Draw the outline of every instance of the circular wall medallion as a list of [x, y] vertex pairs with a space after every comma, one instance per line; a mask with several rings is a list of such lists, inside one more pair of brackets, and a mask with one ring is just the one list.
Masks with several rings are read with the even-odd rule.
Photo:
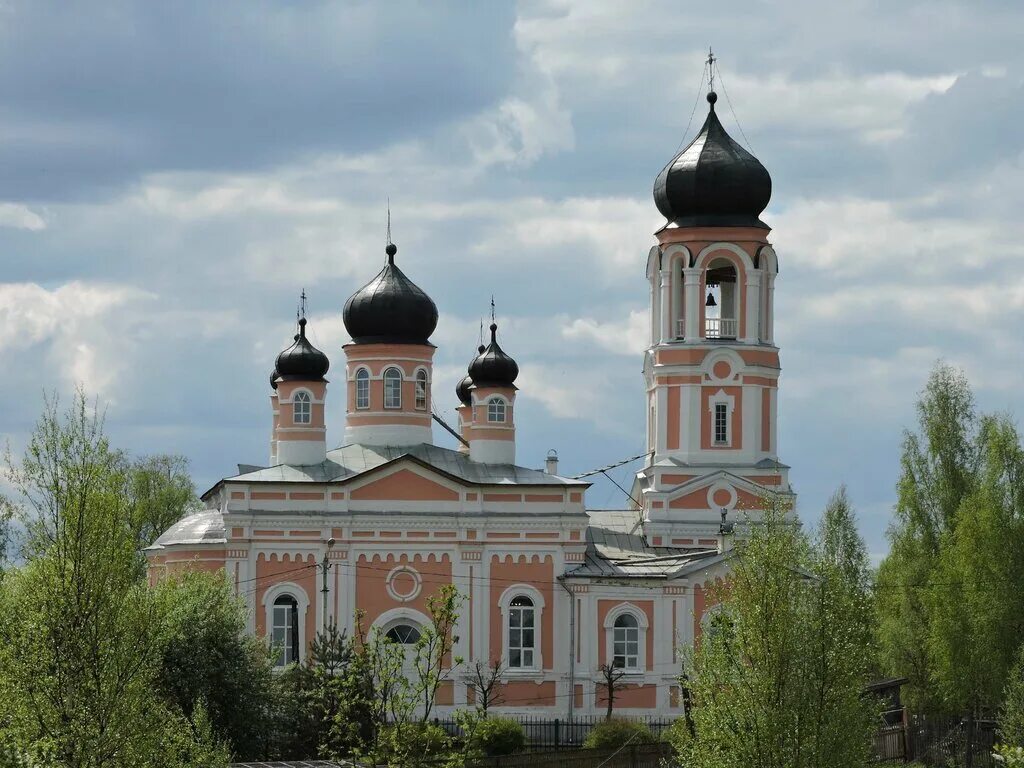
[[407, 602], [416, 598], [420, 592], [422, 584], [420, 575], [412, 568], [406, 565], [400, 565], [390, 571], [386, 580], [386, 588], [390, 596], [395, 600], [401, 602]]
[[724, 360], [720, 360], [715, 362], [712, 368], [713, 377], [720, 380], [728, 379], [732, 373], [732, 369], [730, 363]]
[[737, 502], [737, 495], [735, 489], [727, 483], [719, 482], [709, 488], [707, 496], [708, 503], [711, 510], [717, 511], [723, 508], [730, 510], [734, 508]]

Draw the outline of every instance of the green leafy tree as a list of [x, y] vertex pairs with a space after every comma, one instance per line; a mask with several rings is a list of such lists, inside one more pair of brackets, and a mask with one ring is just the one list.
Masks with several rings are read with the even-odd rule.
[[1024, 629], [1024, 546], [1024, 454], [1016, 428], [1007, 417], [983, 417], [978, 432], [978, 467], [973, 489], [964, 497], [957, 513], [957, 525], [942, 536], [932, 583], [924, 590], [931, 622], [928, 643], [935, 694], [948, 710], [976, 715], [994, 713], [1002, 702], [1005, 684], [1016, 659]]
[[266, 755], [267, 735], [272, 729], [272, 711], [270, 705], [276, 695], [271, 653], [264, 641], [246, 634], [246, 609], [222, 573], [187, 572], [161, 582], [154, 588], [154, 597], [163, 628], [156, 684], [160, 695], [174, 708], [191, 719], [200, 708], [214, 735], [239, 760], [259, 759]]
[[942, 362], [935, 366], [917, 404], [918, 432], [905, 432], [893, 525], [889, 529], [890, 551], [878, 571], [878, 632], [881, 664], [887, 672], [908, 677], [910, 682], [904, 692], [907, 703], [920, 709], [942, 709], [943, 702], [932, 683], [934, 677], [933, 656], [929, 649], [932, 623], [928, 585], [935, 580], [943, 538], [955, 529], [962, 502], [975, 488], [979, 455], [977, 440], [978, 427], [973, 395], [963, 372]]
[[1004, 694], [1004, 700], [999, 719], [1001, 736], [1004, 742], [1011, 746], [1018, 747], [1024, 747], [1024, 645], [1018, 653], [1016, 662], [1007, 679]]
[[674, 731], [674, 743], [686, 764], [701, 768], [787, 768], [801, 766], [835, 768], [865, 765], [869, 760], [871, 734], [877, 716], [873, 703], [861, 696], [871, 662], [871, 610], [862, 584], [850, 577], [849, 563], [859, 560], [839, 553], [856, 553], [863, 545], [851, 540], [852, 515], [831, 515], [836, 524], [826, 523], [823, 541], [849, 540], [853, 547], [814, 547], [790, 516], [787, 501], [778, 495], [765, 498], [763, 522], [751, 525], [749, 538], [736, 542], [728, 582], [711, 588], [711, 598], [722, 605], [715, 624], [707, 630], [686, 666], [686, 683], [693, 698], [693, 735], [687, 727]]
[[815, 546], [818, 561], [839, 570], [845, 583], [859, 590], [866, 595], [870, 586], [870, 563], [866, 546], [857, 528], [856, 517], [844, 485], [835, 492], [827, 504], [818, 527]]
[[201, 716], [190, 717], [167, 706], [157, 693], [155, 684], [161, 651], [162, 618], [150, 591], [138, 578], [137, 542], [125, 521], [130, 519], [129, 479], [121, 456], [108, 445], [99, 416], [79, 391], [67, 412], [61, 413], [55, 400], [49, 399], [21, 461], [8, 457], [6, 478], [17, 494], [14, 501], [25, 532], [24, 565], [5, 575], [0, 584], [0, 740], [33, 757], [47, 756], [65, 768], [99, 768], [107, 766], [175, 766], [224, 764], [224, 752], [206, 735]]
[[140, 550], [152, 544], [156, 538], [188, 513], [198, 508], [199, 503], [189, 472], [188, 461], [185, 457], [177, 455], [154, 455], [127, 462], [130, 500], [130, 516], [129, 523], [135, 535]]
[[878, 629], [882, 665], [886, 672], [911, 678], [904, 699], [915, 709], [977, 715], [998, 710], [1003, 697], [1003, 685], [1016, 656], [1024, 626], [1024, 599], [1018, 587], [1024, 578], [1024, 457], [1018, 432], [1008, 416], [978, 416], [968, 382], [962, 372], [940, 363], [933, 372], [918, 404], [919, 431], [906, 434], [895, 519], [889, 533], [891, 551], [879, 568], [877, 583]]
[[[430, 717], [441, 687], [450, 682], [455, 671], [464, 661], [453, 653], [456, 639], [454, 632], [464, 598], [453, 585], [444, 585], [427, 600], [430, 625], [420, 628], [420, 636], [411, 647], [393, 642], [384, 634], [376, 630], [367, 634], [362, 630], [362, 616], [357, 614], [357, 640], [349, 669], [351, 685], [358, 690], [365, 684], [372, 693], [369, 698], [370, 738], [361, 751], [377, 763], [403, 767], [419, 765], [425, 760], [440, 757], [452, 750], [451, 741], [443, 731], [430, 724]], [[346, 717], [338, 716], [335, 727], [347, 732], [351, 725]]]

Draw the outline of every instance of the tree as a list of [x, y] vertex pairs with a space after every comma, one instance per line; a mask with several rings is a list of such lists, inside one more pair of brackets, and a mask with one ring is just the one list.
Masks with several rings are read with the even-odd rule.
[[878, 571], [878, 633], [882, 666], [889, 672], [906, 676], [911, 680], [904, 692], [908, 704], [925, 709], [942, 708], [942, 700], [932, 685], [934, 670], [928, 642], [932, 624], [926, 585], [934, 581], [942, 537], [954, 530], [963, 500], [974, 488], [978, 464], [977, 423], [973, 394], [963, 372], [939, 361], [918, 400], [918, 432], [905, 432], [894, 522], [889, 531], [890, 551]]
[[188, 469], [188, 459], [178, 455], [153, 455], [128, 462], [129, 490], [131, 499], [130, 512], [130, 524], [135, 534], [139, 550], [149, 546], [156, 538], [184, 516], [198, 507], [198, 501]]
[[884, 671], [911, 678], [904, 699], [918, 709], [979, 715], [997, 710], [1003, 697], [1003, 684], [1016, 656], [1024, 623], [1024, 599], [1017, 588], [1024, 576], [1024, 490], [1024, 456], [1018, 432], [1009, 417], [977, 415], [968, 383], [962, 372], [940, 363], [933, 372], [918, 404], [919, 424], [917, 433], [906, 433], [895, 519], [889, 533], [891, 551], [880, 567], [877, 582], [878, 634]]
[[626, 670], [613, 664], [605, 663], [599, 666], [599, 673], [601, 677], [598, 686], [604, 690], [606, 703], [606, 720], [610, 721], [612, 717], [616, 694], [620, 691], [622, 686], [621, 681], [626, 674]]
[[[871, 614], [862, 585], [851, 581], [835, 548], [815, 548], [789, 515], [788, 502], [781, 496], [766, 497], [762, 522], [751, 523], [749, 538], [736, 543], [728, 582], [711, 587], [709, 596], [721, 605], [715, 625], [707, 630], [685, 666], [686, 684], [692, 692], [694, 733], [679, 728], [675, 743], [687, 764], [700, 768], [787, 768], [798, 766], [845, 768], [867, 764], [876, 714], [874, 705], [862, 696], [871, 658]], [[832, 515], [836, 519], [849, 519], [853, 516]]]
[[80, 391], [65, 414], [60, 413], [55, 399], [49, 399], [21, 461], [8, 457], [6, 478], [17, 494], [16, 508], [25, 532], [24, 565], [5, 575], [0, 584], [0, 739], [36, 758], [47, 752], [57, 764], [71, 768], [101, 768], [105, 766], [216, 765], [227, 759], [205, 728], [201, 712], [192, 718], [167, 706], [156, 693], [155, 681], [160, 658], [162, 621], [149, 589], [138, 578], [136, 543], [129, 526], [130, 494], [123, 460], [103, 435], [101, 418]]
[[842, 485], [833, 495], [827, 504], [817, 531], [816, 548], [819, 560], [841, 571], [845, 583], [854, 585], [866, 592], [869, 586], [870, 576], [870, 565], [866, 547], [858, 531], [854, 512], [850, 503], [845, 485]]
[[473, 691], [473, 697], [476, 708], [480, 711], [481, 715], [486, 718], [489, 710], [493, 706], [500, 704], [503, 698], [500, 686], [504, 670], [503, 664], [500, 659], [496, 659], [488, 664], [478, 658], [469, 668], [466, 679], [469, 689]]
[[[373, 726], [371, 740], [361, 751], [377, 763], [399, 766], [417, 766], [422, 760], [438, 756], [450, 747], [447, 735], [429, 722], [440, 688], [450, 681], [455, 670], [464, 661], [452, 653], [458, 638], [453, 634], [464, 598], [453, 585], [444, 585], [426, 600], [431, 624], [421, 628], [419, 638], [409, 647], [391, 641], [385, 634], [375, 630], [367, 635], [362, 628], [362, 614], [356, 615], [357, 637], [350, 672], [355, 686], [366, 682], [371, 688], [370, 709]], [[335, 727], [346, 729], [349, 724], [339, 716]]]
[[265, 757], [273, 712], [268, 704], [274, 699], [276, 683], [271, 652], [263, 641], [246, 633], [247, 616], [244, 604], [234, 594], [223, 573], [186, 572], [156, 584], [153, 595], [163, 628], [156, 684], [159, 693], [171, 707], [192, 718], [200, 706], [215, 738], [226, 744], [233, 756], [241, 761]]
[[942, 535], [932, 583], [924, 591], [931, 623], [927, 637], [935, 694], [947, 709], [978, 716], [995, 712], [1002, 703], [1005, 683], [1014, 665], [1024, 630], [1024, 594], [1019, 587], [1024, 581], [1024, 454], [1016, 428], [1006, 416], [981, 418], [978, 434], [978, 465], [974, 486], [961, 502], [956, 527]]

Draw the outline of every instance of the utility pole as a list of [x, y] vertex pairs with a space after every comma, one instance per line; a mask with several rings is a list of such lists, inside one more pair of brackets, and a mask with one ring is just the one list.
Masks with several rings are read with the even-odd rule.
[[327, 549], [324, 554], [319, 568], [321, 571], [323, 580], [322, 593], [322, 628], [326, 631], [328, 612], [329, 584], [328, 580], [329, 572], [333, 565], [329, 560], [329, 554], [335, 543], [335, 538], [330, 538], [327, 542]]

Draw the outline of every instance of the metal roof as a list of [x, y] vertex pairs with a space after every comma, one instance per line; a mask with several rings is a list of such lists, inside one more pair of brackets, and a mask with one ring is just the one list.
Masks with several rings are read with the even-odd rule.
[[457, 480], [476, 485], [558, 485], [585, 488], [589, 483], [511, 464], [495, 464], [472, 461], [465, 453], [437, 446], [423, 443], [409, 446], [376, 446], [350, 444], [328, 452], [326, 461], [319, 464], [306, 466], [280, 465], [252, 470], [226, 479], [231, 482], [255, 482], [259, 483], [292, 482], [326, 483], [347, 481], [363, 473], [404, 457], [409, 457]]
[[657, 546], [649, 545], [644, 535], [638, 511], [629, 510], [589, 510], [590, 524], [587, 530], [587, 548], [585, 561], [580, 567], [566, 571], [566, 577], [654, 578], [663, 579], [678, 576], [698, 564], [711, 564], [707, 562], [722, 555], [716, 550]]
[[188, 514], [177, 522], [161, 535], [148, 549], [158, 549], [171, 544], [221, 544], [226, 543], [226, 532], [222, 513], [218, 510], [207, 509]]

